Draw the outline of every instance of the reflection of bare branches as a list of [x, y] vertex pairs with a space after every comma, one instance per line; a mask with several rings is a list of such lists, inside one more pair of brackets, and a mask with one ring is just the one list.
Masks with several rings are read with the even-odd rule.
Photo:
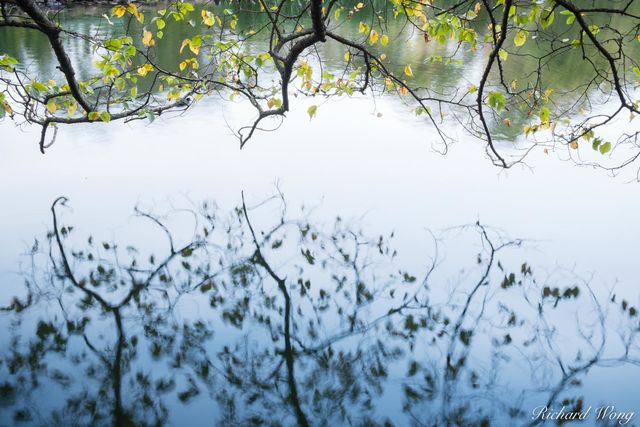
[[[640, 365], [638, 309], [614, 294], [601, 295], [589, 282], [562, 270], [541, 280], [527, 263], [513, 262], [521, 243], [480, 224], [456, 229], [458, 237], [472, 237], [479, 251], [449, 287], [448, 267], [439, 251], [444, 240], [431, 234], [435, 246], [428, 265], [419, 266], [420, 278], [403, 265], [402, 252], [393, 246], [393, 234], [369, 235], [356, 223], [337, 218], [331, 226], [319, 226], [307, 212], [293, 216], [281, 193], [264, 202], [248, 205], [242, 197], [240, 206], [223, 216], [214, 205], [205, 204], [194, 218], [198, 225], [188, 243], [176, 248], [177, 231], [167, 218], [138, 210], [137, 214], [170, 240], [159, 257], [143, 248], [105, 242], [98, 244], [91, 238], [79, 249], [73, 227], [63, 225], [59, 209], [67, 200], [59, 197], [52, 205], [53, 224], [48, 257], [53, 268], [41, 267], [37, 245], [32, 252], [34, 266], [23, 297], [14, 299], [1, 313], [16, 325], [9, 348], [1, 353], [0, 412], [13, 410], [16, 418], [52, 418], [63, 424], [71, 417], [89, 424], [162, 425], [176, 405], [213, 400], [220, 425], [309, 425], [384, 424], [383, 414], [393, 415], [393, 423], [419, 425], [468, 425], [483, 424], [536, 425], [529, 412], [535, 406], [565, 404], [577, 411], [587, 398], [579, 396], [581, 383], [596, 368], [628, 369]], [[39, 394], [59, 386], [65, 402], [54, 409], [38, 401]], [[385, 406], [384, 395], [400, 394], [402, 408]], [[261, 217], [275, 202], [280, 205], [280, 215]]]
[[283, 354], [287, 367], [290, 398], [296, 414], [298, 424], [305, 427], [309, 425], [306, 416], [302, 410], [298, 394], [298, 390], [295, 375], [294, 350], [291, 341], [291, 299], [286, 286], [285, 280], [279, 277], [265, 259], [261, 252], [259, 244], [252, 226], [250, 222], [243, 194], [242, 196], [242, 209], [255, 246], [255, 252], [254, 256], [258, 265], [262, 266], [276, 283], [285, 301], [285, 307], [283, 319], [284, 327], [284, 338], [285, 346]]

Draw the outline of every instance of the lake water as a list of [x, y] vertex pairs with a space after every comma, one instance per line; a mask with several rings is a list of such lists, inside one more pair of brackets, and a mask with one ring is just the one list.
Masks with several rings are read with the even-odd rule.
[[[318, 100], [294, 98], [292, 110], [277, 131], [258, 133], [241, 152], [232, 131], [252, 112], [245, 103], [205, 99], [183, 114], [166, 114], [151, 124], [141, 122], [62, 126], [54, 144], [44, 156], [37, 150], [38, 129], [29, 126], [17, 127], [9, 119], [0, 124], [0, 219], [2, 235], [0, 250], [0, 280], [4, 289], [0, 302], [6, 306], [13, 291], [19, 290], [28, 258], [24, 256], [36, 238], [42, 240], [51, 226], [50, 205], [57, 196], [68, 196], [73, 211], [65, 211], [65, 218], [81, 233], [130, 242], [146, 248], [159, 244], [163, 238], [137, 226], [132, 214], [136, 204], [158, 213], [188, 207], [203, 200], [214, 200], [226, 211], [241, 203], [242, 191], [249, 204], [257, 204], [281, 189], [289, 207], [317, 205], [315, 219], [328, 224], [337, 214], [375, 233], [396, 232], [396, 244], [405, 264], [419, 270], [432, 254], [431, 231], [437, 234], [451, 227], [478, 222], [498, 228], [511, 237], [531, 240], [516, 259], [524, 259], [538, 271], [550, 274], [561, 266], [588, 280], [597, 295], [605, 295], [610, 288], [636, 306], [640, 301], [638, 289], [640, 266], [637, 248], [640, 241], [640, 187], [634, 179], [637, 167], [632, 165], [615, 178], [600, 169], [576, 166], [562, 150], [545, 154], [541, 148], [532, 151], [525, 163], [504, 171], [493, 166], [479, 142], [471, 140], [453, 126], [447, 129], [459, 138], [446, 155], [439, 154], [433, 128], [412, 115], [409, 108], [393, 97], [358, 97], [321, 101], [317, 116], [311, 121], [305, 111]], [[585, 400], [598, 404], [606, 401], [626, 410], [640, 411], [636, 392], [638, 369], [625, 367], [603, 373], [596, 369], [585, 383]], [[457, 269], [473, 263], [477, 240], [452, 238], [447, 245], [444, 277], [456, 277]], [[12, 40], [11, 46], [23, 60], [44, 61], [26, 40]], [[399, 410], [400, 399], [388, 390], [386, 401], [377, 405], [388, 416]], [[191, 425], [207, 425], [216, 414], [206, 409], [192, 411]], [[463, 78], [471, 80], [479, 73], [478, 64], [471, 62], [460, 65]], [[170, 418], [177, 425], [182, 425], [180, 413], [187, 417], [190, 411], [177, 405]], [[96, 20], [81, 16], [68, 18], [80, 27]], [[254, 219], [263, 228], [275, 219], [267, 216]], [[80, 45], [74, 59], [87, 67]], [[0, 33], [0, 51], [7, 42], [8, 33]], [[185, 231], [191, 224], [177, 222], [174, 229]], [[439, 72], [425, 65], [425, 77]], [[502, 149], [519, 142], [504, 141]]]

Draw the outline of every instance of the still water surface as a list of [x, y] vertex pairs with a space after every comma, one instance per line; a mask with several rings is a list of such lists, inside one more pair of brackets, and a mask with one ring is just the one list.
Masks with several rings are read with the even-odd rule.
[[[242, 191], [250, 204], [256, 204], [275, 193], [276, 186], [284, 193], [288, 206], [317, 205], [315, 216], [320, 222], [330, 222], [337, 214], [377, 233], [396, 232], [396, 242], [405, 264], [418, 270], [434, 254], [430, 232], [479, 221], [498, 228], [513, 237], [531, 239], [522, 256], [540, 271], [552, 272], [561, 266], [588, 280], [599, 296], [613, 288], [633, 304], [640, 302], [638, 288], [640, 266], [637, 249], [639, 240], [640, 185], [628, 180], [634, 173], [612, 178], [600, 170], [574, 166], [563, 152], [532, 151], [525, 164], [506, 171], [496, 169], [487, 158], [483, 147], [459, 133], [460, 139], [444, 157], [433, 150], [434, 130], [410, 114], [407, 106], [392, 98], [355, 97], [348, 99], [333, 99], [321, 105], [313, 121], [305, 114], [310, 100], [297, 99], [282, 126], [275, 132], [260, 133], [242, 152], [229, 126], [236, 128], [251, 110], [244, 103], [207, 99], [179, 117], [160, 117], [151, 125], [142, 122], [83, 125], [62, 128], [55, 144], [43, 157], [37, 149], [37, 128], [17, 128], [9, 120], [0, 125], [0, 219], [3, 243], [0, 249], [0, 278], [3, 288], [14, 291], [20, 287], [27, 258], [23, 254], [51, 228], [50, 204], [60, 194], [69, 198], [72, 211], [65, 214], [83, 234], [100, 234], [109, 239], [131, 241], [142, 247], [152, 247], [162, 240], [145, 228], [138, 228], [132, 214], [136, 204], [157, 212], [188, 207], [203, 200], [214, 200], [225, 210], [240, 204]], [[640, 411], [640, 401], [635, 390], [639, 371], [627, 367], [605, 372], [594, 371], [583, 387], [587, 403], [614, 403], [622, 409]], [[0, 47], [10, 46], [21, 60], [47, 70], [46, 48], [38, 52], [39, 43], [0, 33]], [[454, 240], [446, 248], [445, 278], [472, 262], [475, 248], [468, 239]], [[440, 74], [436, 66], [426, 65], [415, 74], [443, 80], [443, 86], [473, 80], [479, 73], [478, 63], [464, 62], [455, 73]], [[208, 425], [218, 414], [202, 401], [192, 409], [172, 405], [170, 420], [177, 426], [188, 415], [192, 425]], [[391, 385], [378, 403], [379, 412], [394, 419], [402, 403]], [[67, 19], [80, 30], [100, 31], [95, 17], [73, 16]], [[89, 69], [90, 57], [78, 45], [73, 59]], [[255, 218], [256, 224], [269, 224], [273, 217]], [[2, 291], [1, 304], [8, 304], [11, 293]], [[529, 379], [516, 377], [515, 383], [527, 384]], [[191, 225], [177, 223], [175, 229], [184, 230]], [[398, 416], [394, 421], [401, 425], [407, 422]], [[398, 64], [409, 62], [404, 58], [396, 58]]]

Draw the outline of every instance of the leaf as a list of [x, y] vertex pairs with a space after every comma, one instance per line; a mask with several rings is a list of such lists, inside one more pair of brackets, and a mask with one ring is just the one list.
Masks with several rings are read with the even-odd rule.
[[471, 84], [468, 89], [468, 92], [471, 94], [475, 93], [477, 90], [477, 86], [473, 84]]
[[547, 13], [545, 17], [543, 12], [541, 15], [540, 23], [542, 28], [545, 29], [550, 26], [553, 22], [554, 21], [555, 13], [554, 11], [549, 12], [551, 13]]
[[316, 116], [317, 110], [317, 106], [315, 105], [313, 105], [308, 108], [307, 112], [311, 120], [312, 119]]
[[603, 143], [605, 144], [600, 145], [599, 149], [600, 153], [604, 155], [610, 151], [612, 146], [610, 142]]
[[37, 91], [41, 92], [45, 92], [48, 90], [47, 86], [42, 83], [36, 81], [32, 81], [31, 83], [31, 87]]
[[128, 11], [133, 15], [134, 15], [139, 22], [142, 22], [142, 16], [139, 12], [136, 5], [131, 3], [128, 3], [127, 7], [127, 11]]
[[505, 107], [506, 103], [506, 101], [504, 95], [500, 92], [495, 91], [493, 92], [489, 92], [487, 102], [489, 106], [493, 108], [498, 112]]
[[106, 40], [104, 43], [104, 47], [109, 50], [114, 51], [115, 51], [119, 50], [122, 46], [122, 40], [120, 39], [109, 39], [111, 40]]
[[156, 21], [156, 25], [159, 30], [162, 30], [166, 25], [165, 21], [162, 19], [157, 19]]
[[101, 115], [97, 112], [93, 111], [88, 113], [88, 118], [90, 121], [94, 121], [98, 119], [100, 116]]
[[138, 75], [143, 76], [144, 76], [149, 72], [153, 70], [153, 66], [149, 63], [145, 63], [145, 64], [138, 68], [137, 71]]
[[214, 25], [215, 25], [215, 19], [212, 13], [203, 9], [201, 12], [202, 22], [206, 25], [210, 27]]
[[6, 100], [2, 100], [4, 101], [0, 102], [0, 109], [1, 109], [5, 112], [11, 115], [12, 113], [13, 115], [13, 110], [12, 108]]
[[153, 46], [155, 45], [155, 41], [153, 40], [153, 36], [151, 32], [146, 30], [143, 31], [143, 36], [142, 41], [143, 45], [148, 46]]
[[388, 44], [389, 38], [386, 34], [384, 36], [383, 34], [380, 40], [382, 46], [386, 46]]
[[106, 111], [105, 111], [101, 113], [100, 116], [101, 121], [106, 123], [110, 122], [111, 118], [110, 114]]
[[505, 61], [506, 61], [508, 57], [508, 53], [506, 50], [502, 49], [500, 49], [498, 53], [500, 60]]
[[541, 122], [546, 122], [549, 120], [550, 114], [550, 110], [545, 106], [543, 107], [542, 107], [539, 114]]
[[414, 76], [413, 75], [413, 72], [410, 64], [407, 64], [404, 68], [404, 74], [410, 77]]
[[376, 44], [379, 38], [379, 34], [374, 30], [373, 29], [370, 33], [369, 37], [369, 41], [371, 45], [372, 45]]
[[125, 13], [126, 12], [126, 8], [120, 4], [112, 9], [112, 15], [114, 15], [118, 17], [122, 17]]
[[13, 70], [13, 65], [17, 64], [18, 60], [10, 56], [0, 54], [0, 67], [10, 72], [14, 71]]
[[518, 47], [520, 47], [524, 45], [526, 41], [528, 32], [525, 30], [520, 29], [516, 34], [514, 38], [514, 44]]
[[579, 149], [578, 148], [578, 144], [576, 140], [572, 140], [569, 144], [569, 147], [575, 150]]
[[58, 107], [54, 100], [52, 98], [51, 101], [50, 99], [46, 105], [46, 108], [49, 113], [53, 114], [57, 111]]
[[179, 52], [182, 53], [185, 47], [189, 45], [191, 41], [187, 38], [182, 41]]
[[344, 55], [344, 59], [345, 61], [349, 61], [350, 59], [350, 52], [348, 51], [346, 51]]

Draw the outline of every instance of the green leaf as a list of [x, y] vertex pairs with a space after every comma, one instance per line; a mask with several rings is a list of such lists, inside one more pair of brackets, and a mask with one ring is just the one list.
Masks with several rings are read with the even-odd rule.
[[311, 119], [315, 117], [317, 112], [317, 108], [319, 108], [315, 105], [313, 105], [308, 108], [307, 112], [310, 118]]
[[544, 12], [541, 15], [540, 23], [542, 28], [545, 29], [550, 26], [553, 22], [554, 20], [555, 14], [554, 10], [549, 13], [547, 11], [546, 16]]
[[525, 30], [520, 29], [516, 34], [514, 38], [514, 44], [518, 47], [520, 47], [524, 45], [527, 39], [527, 34], [529, 33]]
[[495, 91], [493, 92], [489, 92], [487, 100], [488, 105], [493, 108], [498, 112], [505, 107], [506, 103], [506, 101], [504, 95], [499, 92]]
[[549, 120], [550, 114], [550, 110], [545, 106], [543, 107], [542, 107], [539, 114], [541, 122], [546, 122]]
[[13, 57], [6, 55], [0, 55], [0, 66], [8, 71], [13, 71], [13, 65], [15, 65], [19, 62], [14, 58]]
[[45, 92], [48, 90], [47, 86], [42, 83], [36, 81], [32, 81], [34, 82], [31, 82], [31, 87], [37, 91], [44, 92]]
[[118, 51], [122, 46], [122, 40], [120, 39], [109, 39], [111, 40], [106, 40], [104, 43], [104, 47], [109, 50], [114, 51]]
[[599, 149], [600, 153], [604, 155], [604, 154], [608, 153], [611, 149], [611, 147], [612, 147], [610, 142], [603, 143], [605, 144], [600, 145]]
[[101, 121], [105, 122], [106, 123], [110, 122], [111, 118], [110, 114], [106, 111], [105, 111], [101, 113], [100, 116]]

